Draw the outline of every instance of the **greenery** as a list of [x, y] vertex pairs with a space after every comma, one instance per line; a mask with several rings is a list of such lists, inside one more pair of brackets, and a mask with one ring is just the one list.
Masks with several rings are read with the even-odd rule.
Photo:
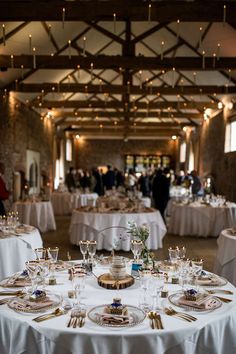
[[131, 236], [134, 239], [139, 240], [142, 242], [143, 246], [142, 250], [141, 255], [140, 255], [144, 263], [144, 264], [148, 264], [153, 261], [154, 256], [152, 252], [151, 253], [147, 247], [146, 242], [150, 234], [150, 230], [148, 225], [146, 224], [140, 225], [142, 226], [137, 226], [135, 222], [128, 222], [128, 232]]

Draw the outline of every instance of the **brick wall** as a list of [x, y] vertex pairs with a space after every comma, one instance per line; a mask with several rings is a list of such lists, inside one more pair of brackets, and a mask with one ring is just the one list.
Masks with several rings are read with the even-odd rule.
[[36, 113], [24, 106], [18, 103], [10, 96], [6, 99], [2, 98], [0, 100], [0, 161], [3, 161], [6, 169], [5, 176], [10, 189], [13, 190], [13, 172], [20, 171], [26, 172], [26, 150], [28, 149], [40, 152], [40, 169], [46, 173], [50, 179], [52, 175], [52, 144], [53, 128], [51, 122], [47, 121], [42, 121]]
[[125, 166], [125, 160], [124, 156], [127, 154], [139, 154], [143, 155], [147, 154], [157, 154], [161, 155], [164, 154], [171, 155], [173, 163], [175, 162], [176, 154], [176, 142], [169, 140], [129, 140], [127, 143], [122, 140], [88, 140], [84, 140], [75, 142], [75, 163], [77, 168], [88, 169], [94, 166], [106, 166], [108, 163], [119, 169], [123, 170]]

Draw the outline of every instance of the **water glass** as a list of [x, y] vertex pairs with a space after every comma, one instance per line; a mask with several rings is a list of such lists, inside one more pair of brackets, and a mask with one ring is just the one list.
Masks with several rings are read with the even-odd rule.
[[91, 262], [93, 265], [94, 261], [94, 257], [96, 253], [97, 242], [94, 240], [90, 241], [88, 241], [88, 252], [91, 259]]
[[83, 262], [85, 265], [86, 261], [86, 255], [88, 251], [88, 241], [86, 240], [81, 240], [80, 243], [80, 251], [83, 257]]
[[38, 260], [45, 260], [47, 257], [47, 249], [45, 248], [37, 248], [33, 251], [35, 251], [37, 261]]
[[191, 260], [192, 268], [193, 272], [195, 276], [199, 276], [200, 275], [203, 268], [203, 260], [201, 259], [193, 259]]
[[176, 263], [178, 259], [179, 255], [179, 251], [178, 247], [170, 247], [168, 248], [169, 254], [169, 258], [171, 262], [172, 263]]

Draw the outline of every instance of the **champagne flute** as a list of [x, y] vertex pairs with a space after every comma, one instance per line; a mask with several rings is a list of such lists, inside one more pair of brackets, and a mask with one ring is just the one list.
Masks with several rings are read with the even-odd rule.
[[89, 255], [91, 258], [91, 262], [93, 265], [94, 261], [94, 255], [96, 254], [96, 250], [97, 242], [94, 240], [90, 241], [88, 241], [88, 251]]
[[47, 249], [49, 258], [51, 263], [52, 268], [52, 272], [51, 273], [53, 279], [55, 276], [55, 265], [57, 261], [58, 257], [59, 248], [57, 247], [50, 247]]
[[83, 256], [83, 264], [87, 263], [86, 262], [86, 255], [88, 251], [88, 241], [86, 240], [81, 240], [80, 243], [80, 251]]
[[26, 269], [28, 273], [28, 275], [31, 281], [32, 287], [31, 286], [31, 290], [32, 294], [36, 289], [37, 291], [37, 280], [39, 269], [39, 264], [37, 262], [33, 261], [26, 261], [25, 263]]

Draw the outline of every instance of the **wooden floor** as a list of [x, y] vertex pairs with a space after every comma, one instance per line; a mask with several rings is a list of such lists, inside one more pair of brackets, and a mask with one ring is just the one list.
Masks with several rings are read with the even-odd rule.
[[[217, 248], [217, 238], [184, 237], [180, 237], [175, 235], [166, 234], [163, 241], [163, 248], [158, 250], [154, 252], [156, 260], [163, 260], [168, 258], [168, 247], [173, 246], [182, 246], [184, 245], [187, 249], [187, 258], [192, 258], [201, 257], [204, 261], [204, 269], [211, 271], [213, 270], [214, 261]], [[56, 218], [57, 230], [44, 233], [42, 236], [45, 247], [54, 246], [59, 246], [59, 258], [67, 261], [67, 252], [69, 252], [72, 259], [78, 259], [82, 258], [80, 251], [78, 246], [71, 245], [69, 241], [69, 232], [70, 216], [58, 216]], [[132, 252], [116, 252], [128, 257], [132, 257]], [[107, 252], [105, 251], [101, 253], [107, 254]]]

